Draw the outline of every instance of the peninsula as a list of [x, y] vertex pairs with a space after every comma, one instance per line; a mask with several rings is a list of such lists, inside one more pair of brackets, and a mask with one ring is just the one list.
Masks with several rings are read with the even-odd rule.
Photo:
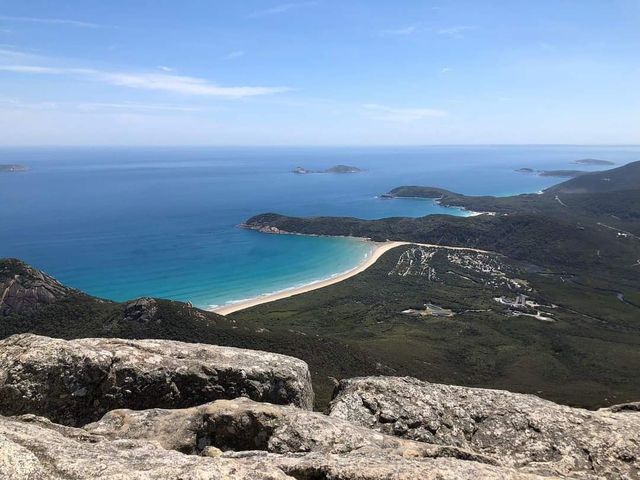
[[582, 159], [573, 161], [572, 163], [581, 165], [604, 166], [610, 166], [615, 165], [615, 162], [610, 161], [606, 160], [594, 159], [589, 158], [585, 159]]
[[521, 173], [534, 174], [545, 177], [549, 177], [572, 178], [589, 172], [578, 170], [570, 170], [566, 169], [552, 170], [536, 170], [526, 167], [515, 169], [516, 172]]
[[[387, 218], [372, 220], [337, 217], [289, 217], [272, 213], [258, 215], [246, 221], [247, 226], [262, 232], [361, 237], [380, 243], [402, 242], [359, 273], [320, 288], [281, 297], [227, 314], [241, 325], [258, 329], [287, 328], [304, 336], [328, 337], [358, 348], [379, 361], [382, 369], [433, 381], [448, 379], [466, 385], [489, 386], [535, 392], [558, 402], [594, 407], [609, 399], [632, 399], [640, 395], [640, 358], [637, 354], [640, 331], [637, 321], [640, 310], [640, 216], [640, 161], [610, 170], [588, 173], [550, 187], [541, 193], [505, 197], [469, 196], [437, 187], [403, 185], [384, 194], [389, 200], [414, 197], [431, 199], [444, 206], [493, 213], [468, 217], [434, 215], [418, 218]], [[451, 312], [453, 316], [409, 315], [405, 312], [424, 311], [430, 304]]]

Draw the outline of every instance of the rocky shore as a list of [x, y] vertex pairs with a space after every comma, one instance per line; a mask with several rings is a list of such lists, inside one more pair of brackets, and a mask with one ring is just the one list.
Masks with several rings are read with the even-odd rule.
[[361, 377], [340, 382], [327, 414], [310, 411], [313, 396], [307, 364], [293, 357], [233, 348], [159, 340], [86, 339], [69, 341], [22, 333], [0, 341], [0, 471], [6, 480], [93, 479], [199, 479], [348, 479], [369, 480], [398, 479], [533, 479], [537, 478], [634, 479], [640, 474], [640, 406], [629, 404], [593, 412], [559, 405], [532, 396], [500, 391], [432, 384], [405, 377]]

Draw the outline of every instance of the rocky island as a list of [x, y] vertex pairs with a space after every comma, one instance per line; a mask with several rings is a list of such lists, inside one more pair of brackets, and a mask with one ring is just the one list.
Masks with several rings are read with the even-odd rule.
[[305, 174], [314, 174], [327, 173], [344, 174], [359, 173], [363, 171], [363, 170], [357, 167], [345, 165], [338, 165], [322, 170], [315, 170], [307, 169], [303, 167], [296, 167], [292, 172], [292, 173], [304, 175]]
[[28, 170], [26, 166], [18, 164], [0, 164], [0, 172], [24, 172]]

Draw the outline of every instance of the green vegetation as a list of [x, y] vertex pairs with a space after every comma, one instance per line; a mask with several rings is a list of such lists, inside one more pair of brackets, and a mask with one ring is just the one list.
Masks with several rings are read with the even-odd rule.
[[[536, 394], [566, 404], [595, 407], [637, 399], [640, 393], [640, 308], [620, 302], [614, 293], [573, 282], [569, 278], [497, 255], [490, 256], [468, 252], [452, 254], [440, 249], [428, 261], [430, 271], [404, 273], [394, 269], [405, 252], [412, 252], [413, 247], [399, 247], [384, 255], [372, 268], [339, 284], [238, 312], [230, 316], [241, 325], [259, 325], [265, 328], [286, 328], [352, 345], [378, 359], [380, 371], [413, 376], [430, 381], [505, 389]], [[545, 307], [523, 309], [533, 314], [539, 309], [552, 316], [555, 322], [545, 322], [526, 316], [514, 316], [511, 309], [498, 303], [494, 298], [501, 296], [514, 297], [519, 291]], [[424, 303], [433, 303], [456, 312], [453, 317], [407, 316], [402, 311], [411, 308], [424, 308]], [[326, 396], [330, 387], [323, 378], [316, 378], [316, 387], [321, 395]], [[470, 261], [465, 265], [456, 262], [454, 258], [463, 256]], [[486, 273], [493, 266], [501, 273], [496, 276]], [[506, 279], [513, 280], [523, 286], [519, 288]]]
[[26, 332], [61, 338], [111, 337], [137, 339], [167, 339], [239, 347], [281, 353], [304, 359], [309, 364], [314, 382], [322, 382], [325, 386], [316, 400], [318, 408], [325, 408], [333, 387], [327, 376], [339, 378], [376, 372], [376, 359], [355, 347], [330, 338], [306, 335], [287, 327], [264, 327], [242, 324], [214, 313], [196, 309], [185, 303], [157, 299], [151, 300], [143, 310], [131, 307], [134, 302], [117, 303], [96, 298], [75, 290], [64, 287], [51, 278], [17, 260], [0, 259], [0, 298], [16, 276], [20, 285], [32, 293], [17, 293], [27, 299], [45, 278], [48, 290], [55, 293], [54, 302], [30, 305], [18, 311], [7, 308], [6, 298], [0, 301], [0, 338]]
[[[440, 382], [500, 388], [535, 393], [560, 402], [591, 407], [637, 398], [640, 394], [640, 178], [640, 161], [613, 170], [582, 175], [537, 194], [502, 197], [470, 197], [434, 187], [407, 186], [394, 189], [384, 196], [433, 198], [443, 205], [495, 213], [466, 218], [438, 215], [419, 218], [391, 218], [371, 221], [336, 217], [294, 218], [271, 214], [258, 215], [247, 221], [249, 228], [311, 234], [342, 235], [476, 248], [496, 252], [507, 278], [526, 280], [526, 287], [492, 281], [484, 269], [465, 269], [438, 253], [426, 262], [436, 273], [436, 279], [423, 275], [396, 276], [392, 272], [406, 246], [387, 253], [373, 268], [340, 284], [232, 314], [242, 324], [276, 325], [328, 337], [354, 346], [381, 360], [381, 364], [395, 372]], [[536, 319], [537, 308], [513, 309], [496, 301], [495, 297], [513, 297], [524, 292], [536, 303], [556, 308], [540, 307], [542, 319], [550, 315], [553, 322]], [[424, 303], [432, 303], [457, 312], [452, 318], [403, 315], [402, 310], [423, 308]]]
[[[343, 235], [477, 248], [494, 253], [485, 253], [430, 247], [404, 246], [391, 250], [366, 271], [338, 284], [235, 313], [226, 318], [179, 302], [156, 300], [122, 303], [104, 301], [67, 288], [18, 261], [0, 260], [0, 338], [23, 331], [65, 338], [92, 337], [155, 338], [208, 343], [272, 351], [302, 358], [310, 364], [319, 409], [330, 400], [335, 378], [377, 374], [409, 375], [432, 381], [530, 392], [563, 403], [593, 408], [638, 399], [640, 391], [640, 161], [611, 171], [584, 175], [550, 188], [544, 194], [507, 197], [471, 197], [432, 187], [398, 187], [389, 196], [412, 196], [437, 199], [440, 203], [496, 213], [466, 218], [440, 215], [417, 218], [391, 218], [371, 221], [337, 217], [293, 218], [270, 213], [247, 220], [248, 228], [312, 234]], [[424, 311], [429, 303], [453, 312], [453, 316], [407, 314], [407, 310]]]

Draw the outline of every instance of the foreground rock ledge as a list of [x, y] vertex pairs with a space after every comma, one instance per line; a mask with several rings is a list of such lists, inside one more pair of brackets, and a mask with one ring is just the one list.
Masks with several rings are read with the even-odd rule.
[[[111, 413], [105, 419], [84, 429], [62, 426], [32, 415], [10, 418], [0, 416], [0, 470], [3, 480], [150, 480], [267, 480], [402, 480], [515, 479], [530, 480], [544, 478], [507, 468], [455, 457], [461, 449], [447, 449], [389, 437], [316, 413], [239, 399], [232, 401], [220, 401], [200, 407], [175, 411], [157, 409], [138, 412], [123, 410]], [[205, 434], [209, 441], [192, 443], [198, 436], [184, 435], [188, 431]], [[175, 448], [190, 445], [193, 454], [179, 453]], [[172, 424], [176, 429], [177, 439], [171, 437]], [[216, 442], [223, 450], [211, 445]]]
[[260, 470], [256, 470], [250, 465], [244, 465], [232, 459], [212, 458], [185, 455], [175, 451], [168, 451], [151, 442], [122, 440], [113, 442], [76, 428], [59, 426], [37, 418], [8, 418], [0, 416], [0, 479], [5, 480], [214, 480], [220, 479], [255, 480], [283, 480], [292, 478], [278, 468], [264, 464]]
[[248, 399], [218, 400], [201, 406], [184, 409], [117, 410], [110, 412], [99, 421], [85, 426], [86, 431], [112, 439], [153, 440], [167, 449], [180, 451], [189, 454], [206, 454], [211, 451], [260, 451], [283, 454], [305, 452], [328, 454], [356, 453], [376, 456], [381, 454], [409, 458], [453, 458], [489, 464], [498, 463], [489, 457], [472, 453], [461, 448], [427, 444], [385, 435], [343, 420], [289, 406], [282, 406], [252, 401]]
[[0, 415], [15, 415], [30, 413], [44, 416], [63, 425], [77, 426], [98, 420], [108, 411], [120, 408], [142, 409], [151, 408], [180, 408], [203, 404], [214, 400], [241, 397], [278, 404], [289, 404], [308, 409], [312, 409], [313, 395], [308, 367], [304, 361], [282, 355], [244, 349], [158, 340], [84, 339], [68, 341], [27, 334], [11, 336], [0, 342]]
[[347, 420], [378, 431], [403, 438], [436, 444], [455, 446], [493, 457], [502, 464], [537, 473], [587, 478], [640, 479], [640, 412], [633, 404], [601, 410], [596, 412], [559, 405], [533, 396], [502, 391], [433, 384], [406, 377], [366, 377], [342, 381], [330, 406], [330, 416]]

